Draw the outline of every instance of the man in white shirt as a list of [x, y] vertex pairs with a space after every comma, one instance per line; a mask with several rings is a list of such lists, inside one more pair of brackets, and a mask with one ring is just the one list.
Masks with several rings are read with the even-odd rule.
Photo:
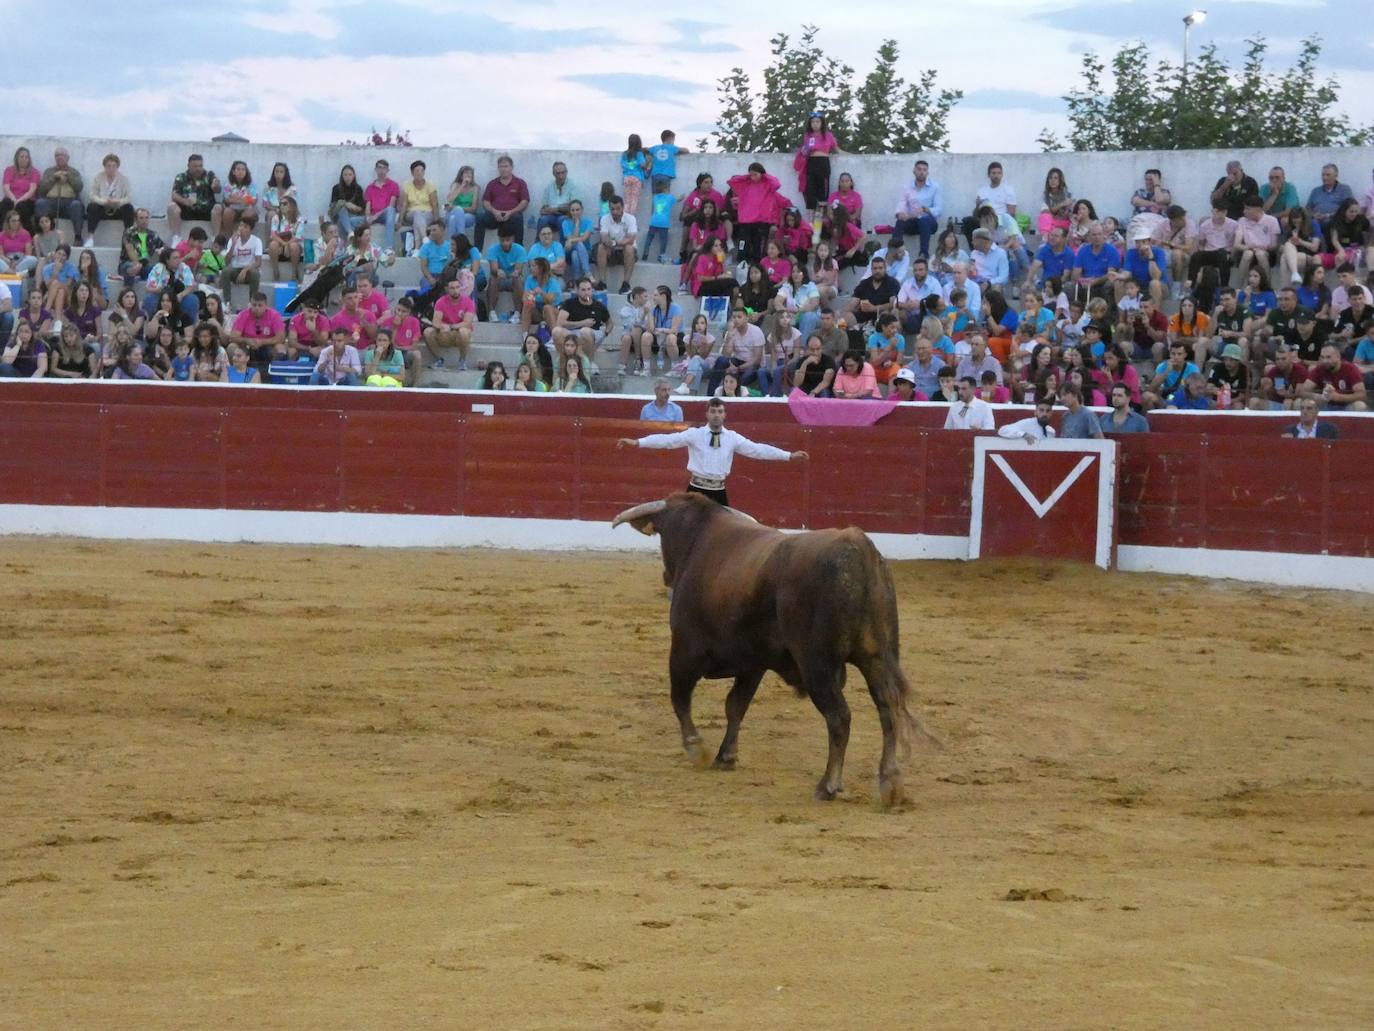
[[1049, 424], [1054, 401], [1037, 401], [1034, 416], [1000, 427], [997, 432], [1000, 437], [1011, 439], [1021, 439], [1032, 445], [1040, 440], [1053, 439], [1057, 433]]
[[219, 277], [219, 286], [227, 303], [230, 298], [231, 288], [234, 283], [246, 284], [250, 298], [259, 291], [260, 273], [263, 251], [261, 239], [253, 232], [254, 224], [251, 216], [245, 215], [239, 218], [235, 233], [230, 239], [225, 254], [225, 266]]
[[991, 405], [977, 396], [977, 383], [971, 376], [966, 376], [958, 381], [957, 390], [959, 400], [950, 406], [944, 426], [945, 430], [995, 430], [994, 416]]
[[901, 283], [910, 276], [912, 266], [910, 253], [906, 251], [903, 236], [894, 234], [889, 240], [887, 246], [875, 251], [864, 276], [872, 276], [872, 261], [879, 258], [886, 262], [886, 275], [893, 277], [897, 283]]
[[707, 403], [707, 425], [669, 434], [653, 434], [639, 439], [621, 438], [616, 446], [661, 449], [688, 448], [689, 491], [699, 493], [728, 507], [726, 480], [731, 470], [733, 457], [737, 452], [751, 458], [772, 461], [806, 460], [809, 456], [805, 451], [790, 452], [768, 445], [754, 442], [733, 431], [725, 430], [725, 402], [719, 398], [713, 398]]
[[597, 247], [598, 289], [605, 289], [607, 265], [622, 265], [624, 270], [624, 280], [619, 292], [628, 294], [630, 287], [631, 274], [636, 260], [637, 222], [634, 215], [625, 212], [623, 201], [618, 196], [611, 199], [610, 212], [599, 220], [600, 241]]
[[911, 275], [903, 281], [897, 297], [898, 312], [903, 321], [903, 331], [909, 333], [919, 333], [925, 314], [923, 303], [926, 298], [933, 295], [943, 296], [944, 287], [937, 278], [928, 273], [928, 261], [925, 257], [916, 256], [911, 259]]
[[991, 206], [999, 217], [1005, 214], [1015, 216], [1017, 209], [1017, 200], [1014, 188], [1004, 182], [1004, 172], [1000, 162], [992, 161], [987, 168], [988, 183], [978, 189], [972, 215], [963, 219], [962, 228], [965, 236], [971, 241], [973, 230], [979, 227], [977, 213], [978, 209], [984, 206]]

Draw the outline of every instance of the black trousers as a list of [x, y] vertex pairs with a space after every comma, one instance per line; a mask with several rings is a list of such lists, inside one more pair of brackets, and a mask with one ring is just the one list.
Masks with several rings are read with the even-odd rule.
[[689, 482], [687, 492], [698, 493], [723, 506], [729, 507], [728, 497], [726, 489], [715, 490], [703, 488]]
[[804, 203], [809, 210], [814, 210], [824, 204], [830, 193], [831, 164], [828, 155], [812, 155], [807, 158], [805, 169]]

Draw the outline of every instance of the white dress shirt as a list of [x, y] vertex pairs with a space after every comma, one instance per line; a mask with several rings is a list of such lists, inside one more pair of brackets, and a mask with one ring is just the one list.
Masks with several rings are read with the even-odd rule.
[[951, 405], [943, 429], [966, 430], [995, 430], [994, 414], [991, 405], [980, 398], [976, 397], [969, 402], [957, 401]]
[[754, 459], [778, 461], [790, 461], [790, 452], [765, 444], [756, 443], [729, 429], [721, 429], [718, 447], [710, 447], [712, 431], [705, 425], [674, 433], [649, 435], [638, 439], [638, 447], [654, 449], [673, 449], [685, 447], [689, 450], [688, 473], [710, 479], [724, 480], [731, 471], [733, 458], [736, 452]]
[[1041, 427], [1037, 419], [1032, 416], [1001, 427], [997, 430], [999, 437], [1015, 439], [1028, 439], [1032, 441], [1040, 439], [1052, 439], [1057, 435], [1053, 427]]

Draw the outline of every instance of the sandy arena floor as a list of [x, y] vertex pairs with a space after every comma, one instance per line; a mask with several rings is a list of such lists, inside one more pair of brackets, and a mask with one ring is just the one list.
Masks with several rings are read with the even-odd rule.
[[[906, 662], [924, 722], [947, 746], [917, 752], [907, 770], [915, 805], [892, 815], [874, 808], [878, 721], [859, 677], [849, 680], [854, 719], [845, 799], [829, 806], [810, 799], [826, 749], [820, 716], [770, 676], [743, 727], [738, 772], [696, 771], [681, 754], [666, 689], [666, 607], [657, 559], [7, 540], [0, 543], [0, 1028], [1217, 1028], [1354, 1028], [1374, 1025], [1374, 599], [1015, 565], [904, 564], [896, 569]], [[718, 740], [725, 683], [698, 689], [702, 730]]]

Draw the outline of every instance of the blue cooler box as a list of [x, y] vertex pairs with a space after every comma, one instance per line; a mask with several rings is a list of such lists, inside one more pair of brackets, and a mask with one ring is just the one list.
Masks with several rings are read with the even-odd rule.
[[315, 362], [308, 358], [293, 362], [289, 361], [275, 361], [270, 363], [268, 369], [268, 382], [275, 384], [296, 385], [308, 385], [315, 368]]
[[18, 275], [5, 274], [0, 276], [0, 284], [9, 289], [13, 310], [17, 312], [22, 308], [23, 277]]
[[280, 282], [275, 284], [273, 306], [278, 313], [284, 315], [286, 306], [299, 292], [297, 282]]

